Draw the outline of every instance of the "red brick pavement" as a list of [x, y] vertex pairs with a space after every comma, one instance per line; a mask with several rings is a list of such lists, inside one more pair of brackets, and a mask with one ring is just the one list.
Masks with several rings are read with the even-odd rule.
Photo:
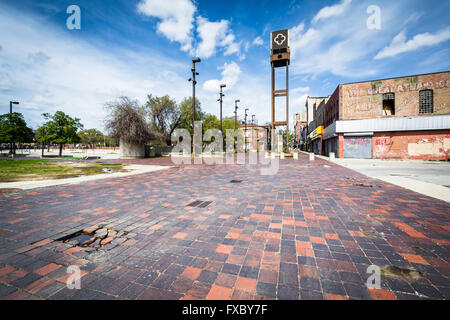
[[[66, 185], [23, 191], [0, 196], [0, 297], [6, 299], [318, 299], [448, 299], [450, 294], [450, 233], [449, 204], [370, 178], [323, 160], [309, 161], [302, 156], [298, 161], [287, 159], [281, 160], [279, 172], [273, 176], [261, 176], [257, 165], [181, 165], [167, 170], [132, 176], [93, 181], [81, 185]], [[114, 233], [98, 250], [63, 243], [57, 239], [84, 229], [94, 232], [100, 225]], [[411, 275], [383, 274], [381, 289], [366, 289], [367, 267], [372, 264], [382, 267], [410, 268], [416, 271]], [[68, 265], [78, 265], [81, 270], [81, 289], [68, 289], [65, 284]], [[122, 162], [144, 164], [173, 165], [168, 157]], [[196, 199], [213, 202], [205, 208], [188, 207]], [[117, 239], [114, 232], [125, 231], [125, 235]], [[234, 179], [243, 183], [229, 183]]]

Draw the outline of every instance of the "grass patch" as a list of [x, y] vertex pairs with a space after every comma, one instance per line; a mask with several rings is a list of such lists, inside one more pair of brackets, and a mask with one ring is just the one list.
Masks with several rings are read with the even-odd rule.
[[59, 161], [35, 160], [3, 159], [0, 159], [0, 182], [32, 181], [36, 180], [59, 179], [81, 176], [82, 175], [92, 175], [104, 173], [103, 169], [110, 169], [116, 172], [126, 172], [122, 164], [93, 163], [83, 162]]

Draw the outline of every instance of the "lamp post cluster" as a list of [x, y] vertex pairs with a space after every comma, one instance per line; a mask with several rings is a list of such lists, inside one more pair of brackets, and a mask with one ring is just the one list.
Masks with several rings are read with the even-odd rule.
[[[201, 62], [201, 58], [192, 59], [192, 67], [191, 71], [193, 76], [187, 80], [192, 83], [193, 88], [192, 99], [193, 119], [193, 123], [192, 127], [194, 131], [195, 125], [195, 87], [197, 83], [195, 79], [200, 74], [196, 70], [196, 64]], [[222, 115], [223, 105], [223, 98], [226, 94], [223, 94], [223, 88], [226, 88], [226, 84], [219, 84], [219, 99], [217, 100], [220, 104], [220, 129], [223, 133], [223, 119]], [[239, 108], [237, 104], [241, 101], [239, 100], [235, 100], [235, 108], [234, 112], [235, 116], [235, 130], [238, 130], [237, 111]], [[245, 138], [247, 129], [247, 114], [248, 108], [245, 108], [245, 121], [244, 140], [245, 142]], [[193, 132], [192, 147], [195, 155], [194, 133]], [[252, 123], [254, 126], [254, 119], [255, 115], [252, 115]], [[244, 142], [245, 150], [246, 150], [246, 145]]]

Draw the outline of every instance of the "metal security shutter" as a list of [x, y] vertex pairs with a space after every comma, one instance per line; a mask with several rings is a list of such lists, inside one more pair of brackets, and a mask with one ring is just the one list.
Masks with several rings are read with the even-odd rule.
[[368, 159], [372, 158], [372, 136], [344, 136], [344, 158], [361, 158]]

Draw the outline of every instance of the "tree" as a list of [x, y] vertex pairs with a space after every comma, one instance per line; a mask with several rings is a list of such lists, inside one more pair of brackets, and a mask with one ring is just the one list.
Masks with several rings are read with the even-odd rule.
[[154, 135], [149, 132], [145, 119], [145, 112], [144, 108], [138, 106], [137, 101], [131, 100], [127, 97], [121, 97], [118, 101], [107, 103], [105, 107], [109, 110], [109, 114], [106, 120], [105, 126], [109, 133], [109, 137], [115, 139], [121, 139], [126, 143], [143, 145], [154, 138]]
[[[193, 118], [192, 97], [186, 98], [179, 104], [180, 113], [180, 119], [178, 123], [177, 128], [182, 128], [187, 129], [192, 136], [193, 132], [192, 124], [193, 122]], [[195, 109], [195, 120], [198, 121], [202, 119], [204, 115], [201, 109], [201, 105], [200, 101], [196, 98]]]
[[45, 124], [38, 129], [38, 134], [40, 141], [50, 142], [54, 143], [59, 144], [59, 156], [62, 156], [62, 151], [64, 144], [71, 143], [76, 143], [80, 141], [80, 137], [77, 135], [77, 131], [83, 128], [83, 126], [78, 118], [73, 118], [61, 111], [57, 111], [54, 115], [47, 113], [42, 114], [47, 121]]
[[[292, 133], [289, 134], [289, 146], [287, 146], [284, 146], [284, 150], [286, 153], [289, 149], [289, 147], [290, 146], [292, 146], [295, 140], [295, 135]], [[285, 129], [281, 129], [277, 132], [282, 135], [282, 139], [284, 145], [285, 143], [286, 139], [286, 131]]]
[[91, 148], [96, 147], [94, 146], [104, 142], [104, 136], [102, 132], [96, 129], [87, 129], [79, 132], [78, 134], [80, 138], [82, 143], [89, 146]]
[[45, 145], [50, 144], [51, 142], [51, 137], [48, 132], [49, 128], [45, 126], [40, 126], [36, 131], [36, 140], [41, 143], [42, 157], [44, 157], [44, 153]]
[[34, 134], [32, 129], [28, 127], [24, 118], [21, 113], [14, 112], [13, 114], [8, 113], [0, 116], [0, 142], [5, 143], [11, 143], [11, 149], [10, 153], [15, 154], [15, 143], [17, 142], [21, 143], [28, 142], [32, 142]]
[[152, 95], [148, 95], [148, 100], [145, 106], [147, 110], [149, 117], [149, 124], [150, 130], [155, 136], [158, 140], [167, 144], [170, 145], [171, 137], [174, 130], [177, 126], [180, 120], [181, 112], [175, 101], [171, 99], [168, 95], [161, 97], [153, 97]]
[[203, 134], [209, 129], [220, 129], [220, 121], [215, 115], [211, 114], [205, 114], [201, 119], [203, 123], [202, 124]]
[[[234, 118], [224, 118], [222, 122], [223, 134], [224, 141], [226, 141], [227, 134], [227, 130], [235, 130], [235, 122]], [[239, 129], [238, 130], [238, 136], [241, 136], [241, 133]]]

